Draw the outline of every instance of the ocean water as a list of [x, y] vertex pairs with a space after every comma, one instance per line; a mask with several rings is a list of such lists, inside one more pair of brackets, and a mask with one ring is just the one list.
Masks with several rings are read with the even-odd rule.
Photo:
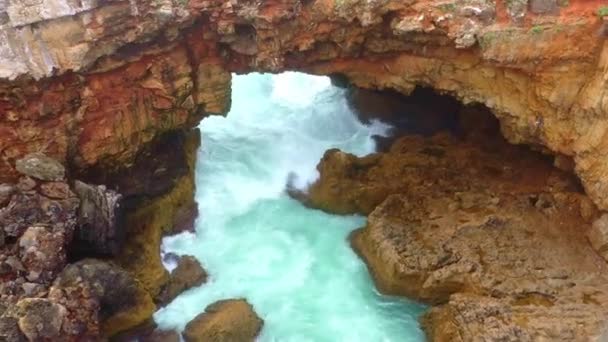
[[297, 73], [284, 73], [279, 75], [251, 74], [233, 77], [232, 111], [225, 117], [208, 117], [201, 124], [203, 141], [198, 157], [196, 180], [200, 216], [196, 224], [196, 234], [186, 233], [164, 239], [162, 248], [164, 253], [189, 254], [197, 257], [211, 276], [207, 284], [187, 291], [155, 314], [154, 319], [161, 328], [180, 330], [209, 304], [222, 299], [245, 297], [265, 322], [258, 341], [423, 341], [424, 337], [416, 319], [424, 308], [419, 304], [403, 299], [381, 295], [376, 290], [364, 264], [350, 248], [347, 238], [351, 231], [365, 225], [365, 217], [331, 215], [305, 207], [285, 194], [287, 179], [302, 190], [317, 177], [316, 165], [326, 149], [335, 147], [361, 156], [374, 151], [375, 146], [372, 136], [386, 134], [389, 127], [379, 122], [364, 125], [358, 121], [347, 105], [343, 90], [332, 86], [328, 78]]

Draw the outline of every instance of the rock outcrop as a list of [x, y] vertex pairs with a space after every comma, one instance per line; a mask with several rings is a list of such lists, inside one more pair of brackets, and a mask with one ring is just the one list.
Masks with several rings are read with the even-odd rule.
[[207, 281], [207, 274], [195, 257], [186, 255], [179, 258], [176, 268], [172, 270], [168, 281], [164, 286], [157, 299], [160, 305], [166, 305], [178, 296], [179, 294], [188, 289], [199, 286]]
[[388, 152], [359, 158], [337, 150], [329, 150], [319, 164], [320, 178], [310, 189], [308, 204], [332, 212], [369, 214], [367, 226], [355, 232], [351, 238], [353, 248], [366, 262], [379, 289], [386, 293], [410, 297], [434, 305], [422, 318], [423, 327], [432, 341], [510, 340], [517, 341], [549, 340], [554, 341], [579, 341], [605, 338], [605, 327], [608, 322], [608, 289], [606, 275], [608, 265], [589, 244], [587, 236], [602, 230], [603, 219], [591, 200], [583, 194], [577, 181], [572, 175], [554, 167], [551, 158], [508, 143], [486, 129], [492, 124], [465, 110], [462, 120], [465, 134], [459, 138], [443, 132], [432, 137], [406, 136], [398, 139]]
[[263, 322], [257, 315], [250, 304], [245, 299], [230, 299], [216, 302], [208, 306], [205, 311], [188, 323], [183, 333], [184, 340], [187, 342], [198, 342], [249, 341], [253, 342], [263, 326]]
[[572, 157], [585, 189], [597, 205], [608, 210], [606, 139], [605, 71], [608, 60], [606, 50], [606, 5], [601, 0], [541, 1], [472, 0], [468, 1], [319, 1], [279, 0], [261, 2], [239, 1], [153, 1], [149, 0], [71, 3], [51, 0], [33, 4], [10, 0], [0, 6], [0, 36], [5, 38], [0, 46], [0, 133], [0, 150], [5, 163], [0, 166], [1, 182], [16, 178], [13, 161], [29, 153], [42, 151], [80, 171], [95, 167], [108, 171], [132, 163], [139, 150], [166, 132], [194, 126], [206, 114], [227, 112], [230, 93], [230, 72], [298, 70], [324, 74], [341, 74], [360, 87], [411, 92], [416, 85], [424, 85], [455, 96], [465, 102], [479, 102], [487, 105], [500, 120], [503, 134], [512, 142], [543, 146], [552, 152]]
[[[390, 89], [407, 95], [420, 85], [454, 96], [465, 103], [478, 102], [488, 107], [500, 122], [501, 132], [511, 143], [526, 144], [554, 155], [556, 166], [575, 171], [591, 201], [574, 191], [575, 183], [537, 163], [532, 172], [527, 159], [512, 155], [512, 170], [488, 157], [510, 150], [475, 150], [476, 140], [454, 151], [459, 158], [442, 155], [454, 141], [438, 137], [432, 149], [414, 138], [401, 143], [420, 147], [421, 153], [390, 151], [412, 159], [413, 166], [380, 155], [361, 160], [333, 151], [326, 155], [321, 172], [344, 180], [314, 189], [315, 206], [342, 213], [371, 212], [389, 196], [451, 186], [454, 216], [481, 203], [505, 202], [512, 216], [525, 210], [514, 205], [533, 192], [533, 209], [542, 212], [571, 203], [573, 216], [577, 207], [584, 222], [578, 226], [601, 254], [605, 254], [605, 231], [595, 211], [595, 206], [608, 211], [608, 76], [608, 8], [603, 0], [544, 1], [540, 0], [452, 0], [410, 1], [308, 0], [230, 1], [217, 0], [39, 1], [0, 0], [0, 225], [2, 294], [13, 304], [25, 294], [41, 294], [66, 261], [63, 250], [52, 258], [44, 251], [76, 240], [87, 243], [95, 253], [115, 255], [117, 261], [155, 300], [170, 277], [160, 261], [159, 246], [163, 234], [191, 227], [197, 210], [193, 200], [193, 147], [195, 139], [185, 138], [203, 116], [226, 113], [229, 107], [231, 72], [298, 70], [318, 74], [331, 74], [365, 89]], [[102, 188], [78, 191], [100, 215], [76, 211], [79, 201], [70, 186], [76, 178]], [[463, 296], [440, 314], [467, 321], [461, 306], [476, 300]], [[115, 216], [104, 210], [118, 207], [115, 192], [122, 194], [125, 230], [114, 230]], [[13, 337], [15, 316], [0, 317], [0, 333]], [[463, 178], [462, 173], [488, 186], [482, 191]], [[85, 287], [72, 292], [89, 299]], [[67, 311], [75, 301], [61, 297]], [[442, 159], [461, 167], [459, 175]], [[462, 160], [472, 160], [473, 168], [463, 168]], [[73, 323], [70, 332], [89, 328]], [[122, 321], [133, 323], [143, 316], [138, 315]], [[94, 311], [84, 305], [83, 317]], [[452, 177], [463, 183], [449, 183]], [[385, 176], [387, 184], [376, 181]], [[513, 222], [506, 220], [507, 232]]]

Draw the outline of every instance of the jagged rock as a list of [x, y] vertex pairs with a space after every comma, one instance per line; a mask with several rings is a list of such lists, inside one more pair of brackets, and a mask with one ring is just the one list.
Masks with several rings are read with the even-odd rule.
[[52, 228], [43, 226], [30, 226], [19, 239], [20, 255], [21, 260], [27, 273], [26, 277], [30, 281], [51, 282], [57, 274], [64, 268], [66, 261], [66, 252], [67, 242], [65, 232], [61, 229], [56, 230]]
[[116, 254], [122, 241], [122, 236], [124, 232], [119, 226], [119, 220], [122, 216], [120, 202], [122, 196], [116, 192], [108, 189], [104, 185], [97, 186], [91, 185], [78, 181], [74, 182], [74, 190], [80, 200], [80, 206], [78, 212], [78, 226], [75, 236], [75, 252], [107, 254]]
[[13, 186], [9, 184], [0, 184], [0, 208], [7, 204], [10, 199], [11, 196], [15, 190], [14, 186]]
[[65, 175], [65, 169], [63, 165], [56, 160], [40, 153], [33, 153], [25, 156], [17, 161], [15, 165], [16, 170], [24, 175], [45, 181], [60, 181], [64, 179]]
[[66, 199], [70, 197], [74, 197], [74, 193], [72, 193], [68, 184], [61, 182], [50, 182], [41, 184], [40, 189], [40, 193], [45, 196], [52, 199]]
[[252, 306], [245, 299], [230, 299], [216, 302], [208, 306], [205, 311], [196, 317], [186, 325], [183, 335], [186, 342], [209, 342], [232, 341], [254, 341], [263, 326], [263, 321], [255, 313]]
[[18, 302], [16, 308], [18, 312], [18, 324], [20, 329], [27, 338], [31, 341], [50, 339], [56, 339], [60, 337], [60, 333], [63, 320], [67, 313], [66, 309], [62, 306], [46, 299], [38, 298], [28, 298]]
[[207, 274], [195, 257], [186, 255], [178, 259], [177, 267], [172, 271], [169, 280], [161, 292], [157, 300], [160, 305], [166, 305], [178, 296], [182, 292], [190, 288], [199, 286], [207, 281]]
[[20, 189], [12, 195], [10, 201], [4, 208], [0, 208], [0, 225], [4, 230], [7, 236], [18, 237], [30, 226], [35, 225], [45, 225], [52, 226], [56, 231], [63, 230], [70, 239], [76, 225], [76, 212], [79, 202], [75, 196], [71, 191], [66, 193], [69, 197], [62, 199], [52, 199], [44, 196], [34, 191]]
[[68, 286], [54, 286], [49, 289], [48, 298], [54, 302], [60, 304], [66, 308], [68, 314], [64, 320], [62, 327], [62, 336], [69, 337], [78, 340], [94, 340], [100, 338], [100, 300], [96, 294], [96, 290], [91, 288], [92, 284], [84, 279], [79, 279], [78, 281]]
[[479, 338], [487, 340], [545, 340], [558, 341], [586, 340], [600, 335], [608, 319], [608, 281], [604, 275], [608, 268], [587, 242], [586, 231], [589, 239], [604, 241], [595, 237], [602, 226], [603, 219], [591, 223], [598, 217], [597, 211], [589, 208], [590, 202], [580, 191], [570, 175], [552, 167], [551, 161], [527, 150], [476, 134], [467, 135], [460, 139], [444, 135], [425, 138], [418, 136], [400, 138], [388, 152], [360, 158], [335, 150], [328, 152], [319, 164], [320, 178], [310, 189], [310, 204], [329, 211], [365, 213], [372, 208], [366, 227], [352, 234], [352, 245], [367, 264], [378, 288], [385, 293], [405, 296], [436, 305], [423, 320], [429, 338], [436, 341], [467, 341]]
[[[606, 98], [606, 60], [600, 52], [605, 41], [597, 1], [559, 2], [564, 14], [546, 19], [526, 12], [530, 9], [554, 7], [555, 0], [509, 0], [497, 6], [497, 1], [471, 0], [464, 1], [436, 0], [421, 2], [393, 0], [368, 2], [356, 0], [255, 2], [243, 1], [224, 3], [214, 1], [180, 2], [136, 0], [127, 2], [87, 2], [88, 6], [70, 2], [63, 10], [41, 13], [40, 5], [12, 1], [10, 14], [0, 14], [0, 69], [2, 100], [4, 119], [0, 125], [0, 148], [7, 163], [0, 164], [0, 181], [13, 183], [18, 177], [13, 161], [33, 151], [44, 150], [49, 156], [68, 161], [72, 172], [83, 174], [90, 170], [116, 170], [133, 165], [136, 158], [151, 142], [165, 134], [194, 127], [205, 114], [226, 112], [230, 101], [230, 72], [302, 70], [315, 74], [342, 74], [351, 84], [370, 89], [394, 89], [407, 95], [420, 83], [468, 102], [485, 103], [501, 121], [502, 131], [512, 143], [538, 145], [573, 158], [578, 176], [596, 204], [608, 209], [607, 159], [604, 155], [606, 141], [602, 117], [607, 111], [601, 99]], [[99, 29], [91, 30], [85, 17], [100, 23]], [[170, 172], [161, 168], [149, 168], [150, 173]]]
[[155, 305], [147, 292], [136, 279], [131, 276], [128, 272], [113, 264], [95, 259], [87, 259], [68, 265], [57, 277], [53, 285], [53, 289], [69, 292], [73, 288], [81, 288], [77, 291], [86, 293], [90, 291], [89, 297], [99, 302], [99, 319], [103, 322], [102, 331], [106, 336], [111, 336], [119, 332], [135, 326], [143, 322], [151, 316], [155, 309]]
[[149, 334], [139, 337], [138, 340], [142, 342], [181, 342], [180, 335], [177, 331], [170, 331], [154, 330]]

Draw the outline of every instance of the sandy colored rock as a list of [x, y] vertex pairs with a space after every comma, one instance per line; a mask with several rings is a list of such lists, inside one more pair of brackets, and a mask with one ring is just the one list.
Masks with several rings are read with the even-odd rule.
[[231, 299], [216, 302], [208, 306], [205, 311], [188, 323], [183, 333], [184, 341], [191, 342], [197, 342], [254, 341], [262, 328], [263, 322], [254, 311], [252, 306], [245, 299]]
[[55, 339], [59, 338], [62, 324], [67, 311], [63, 306], [54, 303], [45, 299], [36, 298], [32, 299], [24, 299], [17, 303], [17, 309], [19, 312], [19, 317], [18, 324], [20, 329], [27, 338], [31, 341], [50, 339]]
[[460, 138], [441, 133], [432, 137], [408, 136], [398, 139], [388, 152], [360, 158], [335, 150], [328, 151], [319, 164], [320, 178], [310, 189], [309, 205], [316, 205], [329, 211], [370, 213], [366, 227], [354, 232], [351, 238], [353, 247], [366, 263], [379, 289], [385, 293], [410, 297], [435, 305], [421, 320], [429, 339], [435, 341], [503, 340], [508, 341], [584, 341], [601, 336], [608, 319], [608, 287], [605, 276], [608, 266], [589, 244], [587, 234], [600, 225], [599, 215], [571, 175], [553, 167], [551, 158], [505, 142], [483, 133], [479, 126]]
[[192, 256], [186, 255], [180, 257], [177, 263], [177, 267], [172, 271], [167, 283], [163, 288], [156, 301], [162, 305], [166, 305], [174, 299], [181, 293], [193, 287], [196, 287], [201, 285], [207, 281], [207, 274], [197, 259]]

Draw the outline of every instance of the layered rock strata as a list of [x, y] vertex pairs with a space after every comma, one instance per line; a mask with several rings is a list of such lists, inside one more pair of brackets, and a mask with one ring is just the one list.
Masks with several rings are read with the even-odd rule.
[[[608, 135], [606, 90], [608, 10], [603, 0], [546, 1], [542, 0], [434, 0], [430, 1], [288, 0], [254, 1], [187, 0], [32, 1], [0, 0], [0, 182], [14, 185], [0, 186], [0, 205], [11, 203], [16, 183], [28, 191], [40, 186], [39, 194], [19, 194], [36, 198], [39, 204], [72, 198], [74, 190], [64, 185], [45, 185], [47, 196], [38, 182], [19, 178], [33, 165], [17, 165], [27, 155], [42, 153], [67, 166], [68, 184], [79, 179], [116, 193], [97, 196], [101, 188], [85, 190], [90, 208], [101, 209], [100, 215], [79, 222], [95, 228], [93, 234], [84, 234], [69, 216], [62, 222], [84, 247], [74, 254], [118, 255], [116, 262], [136, 276], [151, 298], [156, 298], [169, 278], [161, 263], [158, 248], [162, 234], [190, 227], [196, 212], [191, 158], [180, 158], [181, 151], [192, 149], [184, 135], [206, 115], [227, 113], [230, 102], [230, 72], [297, 70], [339, 76], [360, 87], [410, 93], [419, 84], [470, 102], [484, 103], [500, 121], [502, 134], [511, 142], [532, 145], [556, 156], [556, 165], [574, 170], [592, 201], [601, 209], [608, 210]], [[24, 249], [65, 245], [55, 233], [41, 226], [49, 220], [42, 205], [35, 216], [19, 214], [4, 218], [11, 229], [0, 231], [0, 241], [12, 246], [24, 234]], [[357, 197], [340, 204], [340, 212], [370, 212], [388, 196], [406, 187], [395, 181], [391, 190], [379, 184], [358, 188]], [[601, 220], [587, 234], [601, 254], [605, 254], [606, 233]], [[103, 208], [114, 207], [117, 194], [123, 195], [124, 225], [110, 225], [123, 220]], [[360, 174], [376, 162], [372, 158], [350, 162]], [[593, 205], [579, 200], [586, 219], [594, 215]], [[50, 280], [60, 268], [34, 270]], [[326, 210], [336, 196], [326, 192]], [[45, 304], [43, 312], [62, 312]], [[59, 212], [75, 212], [59, 205]], [[19, 202], [9, 206], [19, 211]]]
[[245, 299], [230, 299], [216, 302], [208, 306], [205, 311], [188, 323], [183, 334], [184, 340], [188, 342], [211, 342], [234, 341], [253, 342], [263, 326], [263, 320], [258, 317], [253, 308]]
[[280, 0], [259, 2], [243, 1], [91, 1], [80, 3], [53, 1], [26, 3], [11, 0], [2, 2], [0, 32], [5, 39], [0, 47], [0, 111], [4, 114], [0, 123], [2, 160], [0, 172], [4, 181], [16, 177], [13, 162], [27, 153], [41, 151], [80, 170], [96, 166], [108, 171], [131, 163], [141, 148], [164, 132], [193, 126], [207, 113], [225, 113], [229, 104], [230, 72], [298, 70], [324, 74], [341, 73], [360, 87], [396, 90], [407, 94], [419, 84], [452, 94], [465, 102], [484, 102], [501, 121], [502, 132], [511, 142], [537, 145], [574, 158], [576, 170], [591, 198], [602, 208], [608, 208], [606, 172], [605, 73], [608, 60], [605, 49], [606, 25], [603, 19], [607, 10], [602, 0], [540, 1], [473, 0], [463, 1], [314, 1]]

